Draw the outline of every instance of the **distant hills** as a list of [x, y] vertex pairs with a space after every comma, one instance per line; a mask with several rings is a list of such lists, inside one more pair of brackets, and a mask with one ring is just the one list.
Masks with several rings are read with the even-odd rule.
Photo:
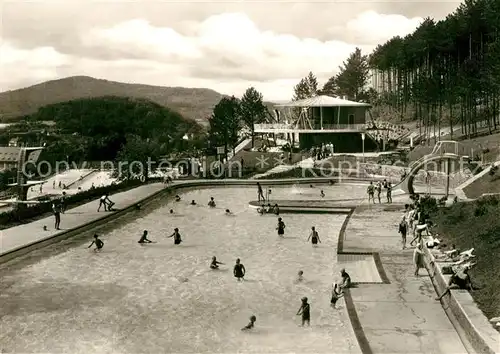
[[224, 95], [210, 89], [201, 88], [166, 87], [137, 84], [130, 84], [98, 79], [86, 76], [75, 76], [46, 82], [21, 89], [0, 93], [0, 121], [11, 121], [15, 118], [33, 113], [43, 106], [83, 98], [107, 96], [116, 96], [147, 99], [165, 107], [175, 110], [185, 117], [193, 119], [205, 127], [214, 107]]

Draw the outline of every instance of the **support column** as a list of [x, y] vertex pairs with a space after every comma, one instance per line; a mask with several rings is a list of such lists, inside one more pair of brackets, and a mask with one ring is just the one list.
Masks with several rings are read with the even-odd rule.
[[337, 119], [337, 125], [341, 124], [340, 123], [340, 106], [338, 106]]
[[323, 107], [320, 107], [320, 129], [323, 130]]
[[451, 163], [451, 159], [447, 159], [446, 164], [446, 182], [445, 195], [448, 200], [450, 185], [450, 177]]

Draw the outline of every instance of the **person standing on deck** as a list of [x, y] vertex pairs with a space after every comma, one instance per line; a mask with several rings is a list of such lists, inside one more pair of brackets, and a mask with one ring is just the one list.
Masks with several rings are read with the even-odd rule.
[[265, 201], [265, 197], [264, 197], [262, 188], [259, 182], [257, 182], [258, 194], [258, 202], [260, 202], [262, 198], [262, 201]]
[[52, 205], [52, 209], [55, 219], [55, 228], [56, 230], [60, 230], [60, 226], [61, 218], [60, 216], [61, 212], [61, 207], [59, 203], [58, 202], [54, 202]]

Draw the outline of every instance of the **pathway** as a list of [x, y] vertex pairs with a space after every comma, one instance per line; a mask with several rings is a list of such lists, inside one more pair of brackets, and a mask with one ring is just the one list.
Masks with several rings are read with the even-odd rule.
[[292, 170], [296, 168], [314, 168], [314, 160], [311, 158], [307, 158], [295, 164], [291, 165], [279, 165], [263, 173], [255, 175], [249, 179], [261, 179], [267, 176], [278, 173], [285, 172]]
[[390, 284], [362, 284], [350, 291], [362, 328], [373, 353], [444, 353], [455, 354], [467, 352], [458, 335], [439, 302], [435, 301], [436, 293], [427, 272], [421, 269], [421, 277], [414, 277], [412, 262], [413, 249], [402, 250], [397, 226], [402, 216], [404, 208], [401, 204], [370, 206], [366, 202], [357, 208], [347, 225], [343, 250], [347, 252], [379, 252], [381, 260]]

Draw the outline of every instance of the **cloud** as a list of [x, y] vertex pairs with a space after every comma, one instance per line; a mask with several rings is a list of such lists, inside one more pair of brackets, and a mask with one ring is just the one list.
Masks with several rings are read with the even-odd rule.
[[[15, 46], [16, 41], [2, 43], [0, 47], [0, 70], [5, 72], [0, 79], [0, 89], [15, 88], [17, 83], [36, 82], [69, 75], [88, 75], [111, 80], [169, 86], [208, 87], [223, 93], [241, 95], [247, 87], [254, 86], [263, 93], [266, 99], [289, 99], [292, 95], [293, 86], [310, 71], [314, 71], [322, 82], [335, 73], [344, 59], [358, 46], [367, 54], [378, 44], [397, 34], [404, 35], [414, 30], [419, 22], [419, 18], [408, 19], [400, 15], [384, 15], [370, 10], [347, 22], [343, 30], [353, 40], [343, 41], [332, 35], [323, 39], [316, 37], [305, 37], [261, 28], [246, 13], [238, 12], [221, 13], [209, 16], [203, 21], [184, 20], [180, 29], [157, 25], [143, 18], [137, 18], [80, 32], [74, 37], [78, 45], [69, 50], [64, 46]], [[340, 28], [331, 28], [330, 33], [336, 32]]]

